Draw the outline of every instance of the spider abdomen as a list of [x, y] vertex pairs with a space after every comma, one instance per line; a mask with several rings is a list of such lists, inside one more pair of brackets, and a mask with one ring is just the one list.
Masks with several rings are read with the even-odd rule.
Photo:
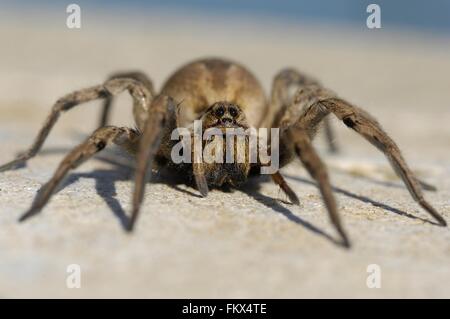
[[194, 120], [210, 106], [219, 101], [226, 101], [238, 105], [244, 112], [251, 126], [258, 127], [264, 115], [267, 106], [265, 93], [259, 82], [251, 72], [244, 67], [236, 63], [221, 59], [212, 59], [197, 60], [182, 67], [171, 76], [163, 86], [161, 93], [172, 97], [181, 105], [179, 119], [179, 123], [187, 125]]

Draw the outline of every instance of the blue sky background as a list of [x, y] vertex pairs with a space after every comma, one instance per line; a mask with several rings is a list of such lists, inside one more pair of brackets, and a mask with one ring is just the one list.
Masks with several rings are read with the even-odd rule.
[[450, 0], [215, 0], [183, 0], [159, 1], [129, 0], [125, 1], [111, 0], [80, 0], [56, 1], [46, 0], [42, 1], [20, 0], [13, 1], [5, 0], [5, 6], [18, 8], [25, 7], [58, 8], [62, 6], [66, 6], [70, 3], [76, 3], [84, 7], [94, 7], [104, 13], [122, 11], [144, 13], [148, 11], [154, 12], [158, 10], [174, 10], [188, 13], [206, 14], [211, 13], [251, 19], [266, 16], [292, 23], [313, 21], [319, 23], [323, 22], [329, 24], [338, 23], [353, 24], [360, 27], [365, 25], [365, 21], [367, 17], [366, 8], [368, 4], [373, 3], [379, 4], [382, 9], [382, 22], [383, 28], [398, 27], [415, 31], [422, 31], [450, 35]]

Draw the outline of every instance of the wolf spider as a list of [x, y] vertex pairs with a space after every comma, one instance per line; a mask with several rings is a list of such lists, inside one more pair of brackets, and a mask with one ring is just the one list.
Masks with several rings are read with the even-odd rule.
[[[37, 154], [60, 115], [78, 105], [96, 99], [105, 99], [100, 125], [87, 140], [75, 148], [64, 158], [51, 179], [39, 191], [30, 209], [21, 217], [21, 221], [39, 212], [49, 200], [52, 194], [67, 173], [112, 143], [117, 145], [136, 156], [135, 183], [128, 229], [133, 229], [143, 198], [145, 185], [153, 168], [169, 167], [182, 175], [189, 176], [203, 197], [208, 195], [208, 188], [225, 185], [238, 188], [261, 164], [244, 163], [239, 165], [216, 163], [208, 165], [199, 161], [189, 165], [172, 163], [170, 153], [174, 142], [170, 138], [173, 129], [191, 123], [196, 119], [201, 119], [205, 127], [263, 127], [280, 129], [279, 160], [281, 168], [298, 156], [308, 172], [317, 182], [331, 221], [340, 235], [344, 246], [349, 247], [350, 242], [341, 224], [326, 167], [318, 155], [311, 142], [316, 134], [319, 124], [324, 121], [330, 149], [335, 149], [327, 117], [331, 112], [347, 126], [362, 136], [386, 155], [398, 175], [402, 178], [413, 198], [442, 225], [446, 226], [446, 221], [424, 198], [421, 187], [432, 188], [418, 180], [407, 165], [394, 141], [386, 134], [376, 120], [361, 109], [351, 104], [325, 88], [316, 80], [293, 69], [284, 69], [275, 76], [269, 102], [257, 79], [244, 66], [221, 59], [203, 59], [188, 64], [176, 71], [165, 83], [160, 94], [156, 94], [150, 79], [141, 72], [130, 72], [115, 74], [103, 84], [76, 91], [57, 100], [33, 144], [29, 149], [14, 160], [0, 167], [0, 172], [20, 166]], [[133, 99], [133, 112], [137, 128], [119, 127], [107, 125], [113, 97], [127, 89]], [[273, 180], [286, 194], [292, 203], [299, 204], [298, 198], [278, 171], [271, 175]], [[292, 88], [296, 88], [296, 94], [290, 94]]]

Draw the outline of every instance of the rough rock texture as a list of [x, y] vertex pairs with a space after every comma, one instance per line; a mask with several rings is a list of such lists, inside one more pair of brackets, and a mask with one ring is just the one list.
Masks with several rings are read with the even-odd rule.
[[[0, 174], [0, 297], [403, 297], [450, 297], [450, 229], [431, 225], [429, 216], [416, 205], [401, 182], [396, 178], [384, 157], [363, 140], [334, 120], [342, 153], [334, 156], [327, 155], [320, 135], [316, 144], [328, 165], [344, 223], [353, 243], [352, 250], [345, 250], [335, 244], [336, 235], [329, 222], [317, 188], [300, 164], [294, 163], [283, 171], [302, 202], [300, 207], [289, 205], [279, 189], [270, 182], [262, 182], [259, 189], [255, 183], [233, 192], [212, 191], [207, 199], [199, 198], [197, 191], [183, 185], [166, 184], [161, 179], [146, 188], [145, 203], [135, 232], [130, 235], [123, 231], [122, 222], [130, 207], [131, 171], [94, 158], [72, 174], [40, 215], [22, 224], [16, 222], [19, 215], [28, 208], [37, 190], [51, 175], [64, 154], [95, 128], [100, 104], [94, 101], [62, 116], [40, 156], [30, 161], [27, 168]], [[71, 90], [99, 83], [113, 70], [142, 69], [149, 74], [157, 86], [179, 65], [199, 56], [214, 55], [229, 57], [248, 65], [269, 89], [272, 76], [282, 67], [293, 66], [313, 74], [341, 95], [372, 113], [399, 144], [410, 165], [422, 178], [438, 187], [439, 191], [425, 193], [431, 202], [450, 222], [450, 108], [449, 74], [450, 66], [448, 39], [425, 39], [423, 35], [371, 33], [355, 33], [351, 30], [259, 24], [249, 25], [201, 20], [178, 19], [176, 24], [165, 28], [161, 17], [121, 28], [106, 21], [92, 21], [88, 18], [80, 31], [66, 30], [60, 20], [47, 19], [45, 27], [38, 23], [32, 27], [3, 19], [0, 34], [2, 44], [0, 64], [0, 163], [7, 161], [30, 144], [54, 101]], [[132, 125], [129, 98], [124, 96], [116, 104], [113, 122], [119, 125]], [[81, 265], [81, 289], [66, 288], [68, 264]], [[381, 289], [369, 289], [366, 284], [368, 264], [381, 266]], [[114, 152], [106, 151], [105, 157], [116, 159]]]

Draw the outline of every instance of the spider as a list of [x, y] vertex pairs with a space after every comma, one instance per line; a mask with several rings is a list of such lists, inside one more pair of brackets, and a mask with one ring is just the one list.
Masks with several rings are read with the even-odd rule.
[[[320, 123], [324, 121], [330, 149], [336, 150], [327, 116], [332, 113], [347, 126], [363, 137], [385, 154], [396, 172], [403, 180], [415, 201], [442, 225], [446, 225], [444, 218], [425, 200], [421, 188], [432, 189], [432, 187], [418, 180], [407, 165], [394, 141], [386, 134], [377, 121], [363, 110], [349, 103], [321, 85], [317, 80], [292, 68], [284, 69], [276, 75], [273, 81], [270, 99], [267, 99], [261, 85], [249, 70], [237, 63], [217, 58], [195, 60], [179, 69], [164, 83], [160, 93], [156, 94], [150, 79], [142, 72], [126, 72], [114, 74], [103, 84], [76, 91], [57, 100], [31, 147], [12, 161], [0, 167], [3, 171], [25, 165], [26, 161], [37, 154], [60, 115], [78, 105], [96, 99], [105, 99], [99, 128], [82, 143], [76, 147], [64, 158], [51, 179], [39, 190], [29, 210], [20, 217], [20, 222], [41, 211], [67, 173], [112, 143], [136, 156], [135, 176], [131, 215], [127, 229], [132, 231], [141, 206], [146, 182], [154, 169], [167, 167], [181, 175], [190, 178], [203, 197], [207, 196], [209, 188], [227, 185], [236, 188], [243, 184], [262, 164], [245, 162], [240, 164], [217, 163], [209, 164], [198, 161], [191, 164], [175, 164], [171, 158], [171, 150], [174, 144], [170, 134], [174, 128], [191, 123], [195, 120], [201, 120], [205, 127], [255, 127], [280, 128], [278, 152], [280, 168], [298, 157], [310, 175], [317, 183], [331, 221], [341, 238], [343, 246], [350, 247], [350, 241], [341, 223], [326, 167], [312, 144]], [[119, 127], [107, 125], [113, 97], [127, 89], [133, 100], [133, 113], [137, 128]], [[272, 179], [282, 190], [293, 204], [299, 204], [299, 199], [277, 170], [271, 175]]]

